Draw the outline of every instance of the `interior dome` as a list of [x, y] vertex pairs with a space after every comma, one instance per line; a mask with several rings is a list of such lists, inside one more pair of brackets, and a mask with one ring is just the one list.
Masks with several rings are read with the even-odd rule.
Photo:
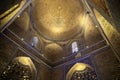
[[35, 26], [34, 26], [39, 33], [41, 35], [45, 38], [47, 39], [58, 40], [65, 40], [71, 38], [79, 33], [81, 33], [82, 29], [83, 23], [82, 23], [84, 15], [84, 8], [82, 2], [79, 0], [56, 0], [52, 1], [46, 0], [35, 0], [34, 3], [33, 18], [35, 23]]

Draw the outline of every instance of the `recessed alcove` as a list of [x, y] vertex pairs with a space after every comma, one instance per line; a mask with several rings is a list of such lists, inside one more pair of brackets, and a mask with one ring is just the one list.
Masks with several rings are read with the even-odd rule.
[[6, 66], [2, 73], [0, 78], [1, 80], [5, 80], [9, 79], [16, 80], [22, 79], [23, 80], [34, 80], [36, 75], [36, 69], [31, 59], [28, 57], [20, 56], [22, 57], [18, 57], [12, 60], [8, 65], [9, 66]]
[[97, 80], [97, 76], [94, 70], [90, 65], [83, 63], [77, 63], [73, 65], [68, 72], [66, 76], [66, 80], [75, 80], [84, 79], [88, 79]]

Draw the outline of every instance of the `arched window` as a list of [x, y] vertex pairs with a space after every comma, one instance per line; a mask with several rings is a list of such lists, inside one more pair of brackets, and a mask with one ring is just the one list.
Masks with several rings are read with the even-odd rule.
[[78, 47], [77, 42], [73, 42], [72, 45], [72, 53], [74, 53], [78, 52]]
[[31, 42], [32, 46], [36, 47], [39, 41], [38, 37], [34, 36], [32, 39], [32, 44]]

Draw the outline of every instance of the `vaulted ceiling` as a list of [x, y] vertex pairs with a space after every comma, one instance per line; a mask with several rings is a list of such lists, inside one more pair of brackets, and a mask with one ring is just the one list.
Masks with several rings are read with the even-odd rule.
[[67, 40], [75, 36], [76, 35], [81, 33], [82, 29], [84, 23], [85, 11], [82, 1], [78, 0], [56, 0], [52, 1], [46, 0], [35, 0], [33, 4], [34, 8], [33, 6], [33, 13], [34, 19], [36, 26], [37, 30], [40, 34], [41, 35], [46, 39], [50, 40], [54, 40], [58, 41], [63, 40]]
[[[73, 54], [72, 51], [72, 44], [73, 42], [77, 42], [77, 46], [79, 47], [79, 51], [85, 49], [94, 44], [102, 40], [104, 40], [96, 25], [97, 25], [95, 21], [93, 20], [94, 16], [91, 17], [91, 13], [92, 13], [88, 8], [85, 1], [83, 0], [51, 0], [53, 1], [47, 0], [33, 0], [31, 5], [21, 12], [21, 14], [12, 22], [11, 23], [8, 28], [10, 30], [16, 35], [21, 38], [21, 40], [26, 42], [35, 49], [37, 50], [40, 55], [42, 55], [42, 57], [51, 62], [54, 63], [60, 60], [63, 60], [69, 56]], [[105, 4], [104, 0], [93, 0], [92, 3], [97, 5], [97, 6], [103, 10], [110, 16]], [[38, 41], [37, 46], [33, 45], [34, 41], [34, 37], [37, 37]], [[24, 3], [22, 1], [20, 8]], [[90, 2], [87, 0], [86, 0], [86, 1]], [[27, 0], [22, 0], [25, 1]]]
[[[91, 19], [85, 5], [83, 1], [79, 0], [56, 0], [52, 1], [46, 0], [35, 0], [32, 5], [32, 16], [33, 24], [34, 24], [33, 26], [40, 38], [42, 47], [44, 47], [45, 48], [41, 49], [41, 52], [45, 58], [46, 57], [49, 60], [53, 62], [59, 61], [59, 60], [63, 59], [72, 54], [72, 42], [76, 41], [78, 45], [79, 49], [79, 50], [85, 48], [86, 45], [84, 41], [85, 37], [89, 39], [88, 34], [91, 34], [86, 30], [90, 30], [94, 32], [95, 32], [96, 35], [100, 35], [98, 36], [101, 37], [100, 34], [98, 34], [97, 30], [94, 29], [96, 25], [94, 23]], [[97, 38], [100, 39], [101, 41], [101, 38]], [[45, 44], [43, 43], [44, 41], [45, 43]]]

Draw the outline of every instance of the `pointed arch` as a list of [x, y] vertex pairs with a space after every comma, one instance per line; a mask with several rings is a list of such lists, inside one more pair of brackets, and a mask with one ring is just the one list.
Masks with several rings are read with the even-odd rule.
[[20, 57], [15, 57], [17, 58], [13, 59], [12, 63], [11, 61], [10, 63], [5, 69], [2, 73], [1, 78], [0, 76], [0, 80], [5, 80], [9, 79], [16, 80], [22, 80], [20, 79], [25, 80], [35, 80], [36, 74], [36, 69], [34, 64], [30, 58], [31, 57], [26, 57], [22, 56]]
[[73, 66], [68, 72], [66, 76], [66, 80], [70, 80], [72, 76], [75, 71], [84, 71], [89, 67], [92, 71], [92, 67], [84, 63], [77, 63], [74, 65]]

